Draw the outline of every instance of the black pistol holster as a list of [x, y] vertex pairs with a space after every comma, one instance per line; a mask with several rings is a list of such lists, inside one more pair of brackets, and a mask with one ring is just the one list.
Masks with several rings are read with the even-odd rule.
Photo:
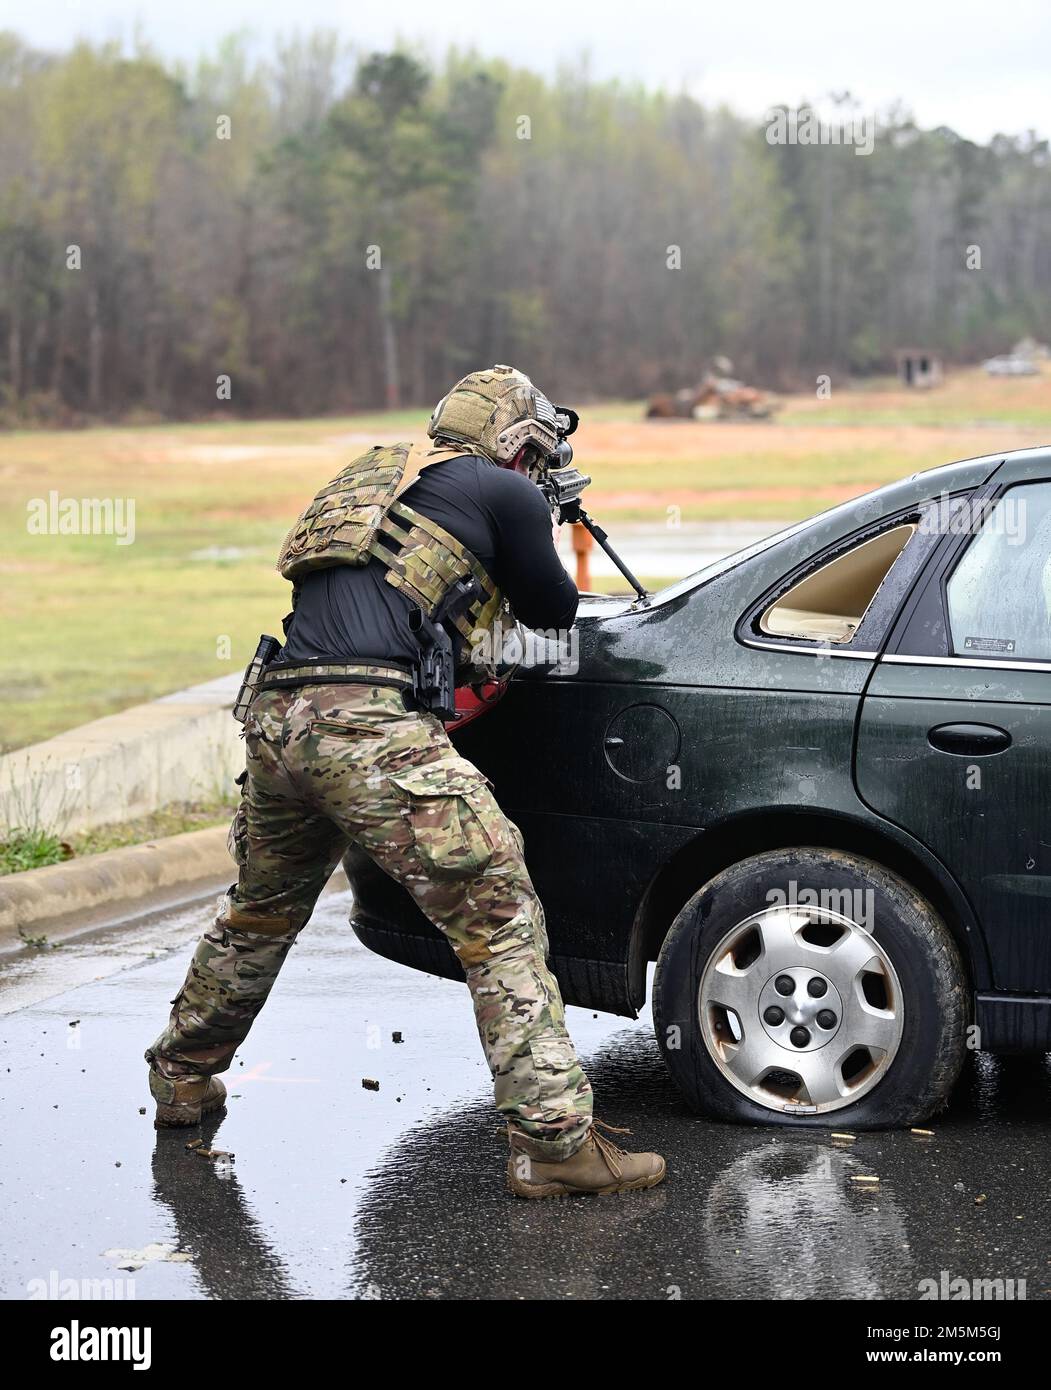
[[413, 667], [413, 695], [419, 707], [446, 721], [456, 719], [455, 696], [457, 656], [452, 633], [446, 625], [468, 609], [479, 595], [480, 587], [472, 575], [453, 584], [430, 619], [420, 609], [415, 607], [409, 613], [409, 624], [417, 639], [420, 649], [419, 656]]

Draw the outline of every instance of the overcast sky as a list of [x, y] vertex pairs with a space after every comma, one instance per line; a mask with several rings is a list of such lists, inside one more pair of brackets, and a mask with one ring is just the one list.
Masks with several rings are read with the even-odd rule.
[[805, 0], [603, 0], [423, 0], [0, 0], [0, 24], [38, 46], [61, 49], [77, 36], [130, 40], [137, 28], [165, 54], [189, 59], [232, 30], [251, 31], [263, 49], [273, 35], [331, 27], [366, 50], [386, 46], [400, 36], [440, 53], [453, 44], [504, 57], [536, 70], [551, 69], [560, 59], [589, 55], [593, 73], [689, 91], [705, 103], [726, 102], [745, 114], [759, 116], [773, 103], [818, 99], [828, 92], [849, 89], [867, 112], [901, 99], [924, 126], [947, 124], [970, 138], [984, 140], [997, 131], [1051, 133], [1051, 0], [889, 0], [809, 3]]

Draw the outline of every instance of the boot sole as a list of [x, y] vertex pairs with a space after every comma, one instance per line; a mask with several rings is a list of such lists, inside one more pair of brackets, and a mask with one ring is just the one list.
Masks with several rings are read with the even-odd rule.
[[593, 1196], [614, 1195], [648, 1189], [657, 1186], [666, 1176], [666, 1164], [662, 1161], [661, 1169], [656, 1173], [625, 1183], [613, 1183], [598, 1189], [577, 1188], [565, 1183], [553, 1182], [538, 1184], [525, 1183], [514, 1174], [513, 1165], [509, 1163], [507, 1173], [509, 1189], [517, 1196], [528, 1199], [558, 1198], [568, 1196]]
[[203, 1115], [213, 1112], [225, 1105], [226, 1095], [221, 1095], [206, 1103], [192, 1104], [165, 1104], [158, 1102], [154, 1124], [154, 1128], [193, 1127], [200, 1123]]

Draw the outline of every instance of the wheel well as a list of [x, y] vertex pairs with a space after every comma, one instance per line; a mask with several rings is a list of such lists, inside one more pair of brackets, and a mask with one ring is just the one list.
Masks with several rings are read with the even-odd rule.
[[898, 874], [929, 901], [957, 940], [966, 969], [977, 989], [990, 988], [991, 980], [984, 940], [965, 896], [948, 875], [940, 875], [906, 846], [867, 823], [795, 809], [791, 812], [740, 817], [701, 833], [672, 857], [651, 882], [641, 902], [632, 931], [629, 987], [633, 1005], [640, 1008], [646, 997], [646, 963], [655, 960], [675, 917], [690, 898], [718, 873], [743, 859], [763, 851], [811, 845], [857, 853]]

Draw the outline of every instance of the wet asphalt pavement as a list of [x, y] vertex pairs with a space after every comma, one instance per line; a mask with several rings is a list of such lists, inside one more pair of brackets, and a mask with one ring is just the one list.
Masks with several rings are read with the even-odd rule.
[[[0, 962], [0, 1202], [4, 1213], [0, 1294], [9, 1299], [106, 1288], [125, 1298], [212, 1299], [346, 1297], [469, 1299], [919, 1298], [921, 1279], [1026, 1279], [1028, 1299], [1051, 1298], [1051, 1073], [1046, 1059], [972, 1057], [951, 1110], [934, 1122], [932, 1140], [903, 1133], [862, 1134], [844, 1148], [822, 1133], [715, 1125], [688, 1113], [664, 1072], [649, 1025], [570, 1009], [570, 1024], [597, 1093], [599, 1114], [668, 1156], [669, 1178], [660, 1189], [623, 1197], [530, 1203], [512, 1198], [502, 1186], [506, 1151], [464, 987], [389, 964], [361, 948], [346, 926], [346, 894], [325, 896], [227, 1080], [228, 1111], [195, 1133], [232, 1157], [205, 1158], [185, 1148], [194, 1131], [155, 1132], [141, 1052], [160, 1029], [209, 905], [156, 916], [135, 932], [97, 933], [48, 953], [23, 952]], [[856, 1175], [879, 1175], [878, 1186], [852, 1183]]]

